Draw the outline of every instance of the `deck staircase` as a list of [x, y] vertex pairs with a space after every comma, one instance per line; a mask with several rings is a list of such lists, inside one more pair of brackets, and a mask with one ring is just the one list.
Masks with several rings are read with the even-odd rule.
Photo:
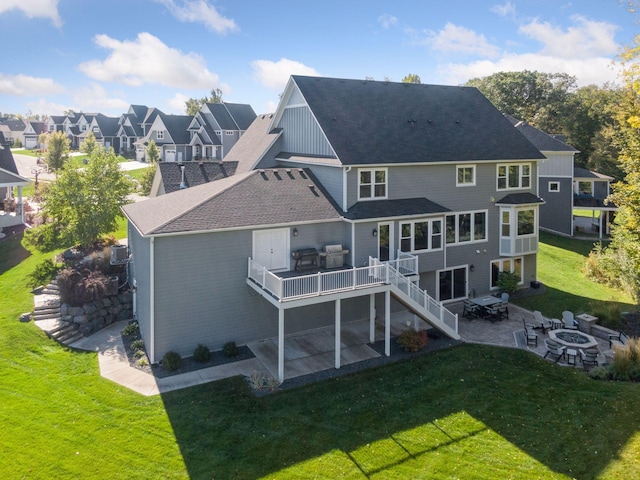
[[85, 336], [78, 330], [78, 326], [72, 322], [68, 322], [62, 319], [60, 305], [59, 288], [55, 279], [38, 294], [34, 298], [34, 311], [33, 315], [34, 323], [46, 333], [51, 338], [64, 345], [68, 345]]
[[369, 257], [369, 266], [380, 266], [380, 277], [386, 276], [386, 280], [391, 286], [391, 294], [401, 303], [432, 326], [451, 338], [456, 339], [460, 339], [458, 332], [458, 320], [457, 315], [451, 312], [442, 305], [442, 303], [429, 296], [427, 292], [420, 288], [391, 264], [382, 262], [376, 258]]

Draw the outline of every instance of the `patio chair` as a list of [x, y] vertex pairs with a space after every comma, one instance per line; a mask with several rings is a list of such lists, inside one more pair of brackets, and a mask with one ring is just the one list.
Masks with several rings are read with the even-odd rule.
[[543, 358], [547, 358], [549, 355], [552, 359], [555, 357], [554, 363], [557, 363], [560, 359], [564, 357], [565, 351], [565, 347], [561, 345], [553, 340], [549, 339], [545, 339], [545, 343], [547, 348], [547, 352], [545, 354]]
[[524, 327], [524, 331], [527, 345], [532, 345], [536, 347], [537, 347], [538, 338], [538, 334], [536, 332], [535, 334], [534, 326], [530, 324], [525, 323], [523, 318]]
[[509, 300], [509, 294], [505, 292], [506, 293], [502, 293], [501, 298], [502, 302], [508, 302]]
[[600, 352], [596, 349], [589, 349], [585, 350], [579, 349], [580, 355], [584, 370], [586, 370], [588, 366], [598, 366], [597, 358]]
[[484, 319], [489, 320], [493, 323], [493, 322], [502, 320], [502, 316], [501, 312], [499, 308], [499, 304], [495, 304], [493, 305], [484, 307], [483, 310], [483, 315], [482, 315]]
[[610, 348], [613, 348], [614, 345], [619, 347], [623, 346], [627, 343], [628, 339], [628, 338], [623, 332], [619, 332], [615, 334], [610, 334], [608, 335]]
[[509, 319], [508, 301], [501, 301], [497, 306], [499, 318], [500, 320], [505, 319]]
[[541, 329], [544, 335], [548, 330], [553, 330], [553, 325], [551, 320], [544, 318], [540, 311], [537, 310], [533, 312], [534, 316], [533, 324], [534, 328]]
[[578, 322], [575, 320], [574, 315], [571, 311], [563, 311], [562, 314], [563, 319], [562, 317], [563, 324], [565, 329], [577, 330], [578, 328]]
[[463, 300], [463, 311], [462, 316], [470, 319], [479, 317], [479, 310], [480, 306], [476, 304], [469, 300]]

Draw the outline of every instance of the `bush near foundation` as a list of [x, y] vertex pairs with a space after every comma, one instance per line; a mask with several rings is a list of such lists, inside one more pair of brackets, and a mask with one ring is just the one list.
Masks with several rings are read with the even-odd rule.
[[400, 346], [407, 352], [416, 352], [420, 350], [426, 346], [427, 340], [427, 334], [426, 330], [422, 330], [418, 331], [411, 329], [403, 332], [398, 336], [397, 341]]

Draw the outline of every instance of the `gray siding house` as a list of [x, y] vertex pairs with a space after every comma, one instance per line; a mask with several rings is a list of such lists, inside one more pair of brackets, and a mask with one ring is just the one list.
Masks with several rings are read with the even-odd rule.
[[469, 88], [296, 76], [290, 78], [275, 114], [257, 118], [234, 149], [242, 153], [235, 175], [123, 207], [129, 222], [132, 284], [136, 290], [136, 315], [152, 362], [158, 362], [169, 349], [189, 356], [199, 342], [215, 350], [230, 340], [241, 344], [278, 335], [279, 380], [284, 378], [284, 335], [334, 324], [336, 333], [336, 368], [340, 367], [340, 326], [343, 319], [370, 319], [372, 342], [376, 317], [385, 321], [385, 351], [389, 354], [390, 312], [407, 308], [445, 334], [457, 339], [457, 317], [447, 310], [446, 303], [496, 290], [499, 271], [515, 272], [523, 286], [536, 279], [540, 199], [537, 195], [538, 161], [545, 158], [476, 88]]

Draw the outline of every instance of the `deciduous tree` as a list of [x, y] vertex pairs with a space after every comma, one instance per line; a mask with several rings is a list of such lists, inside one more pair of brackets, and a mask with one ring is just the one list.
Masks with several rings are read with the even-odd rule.
[[47, 137], [45, 159], [49, 169], [55, 172], [57, 172], [63, 167], [65, 162], [68, 158], [70, 142], [66, 135], [63, 131], [57, 131], [50, 133]]
[[95, 136], [93, 132], [89, 132], [89, 133], [85, 139], [80, 145], [80, 150], [90, 157], [91, 157], [94, 152], [98, 149], [103, 148], [96, 140]]
[[206, 103], [222, 103], [222, 98], [223, 92], [218, 88], [211, 90], [209, 97], [203, 97], [199, 99], [191, 98], [185, 102], [185, 109], [187, 115], [196, 115], [202, 106]]

